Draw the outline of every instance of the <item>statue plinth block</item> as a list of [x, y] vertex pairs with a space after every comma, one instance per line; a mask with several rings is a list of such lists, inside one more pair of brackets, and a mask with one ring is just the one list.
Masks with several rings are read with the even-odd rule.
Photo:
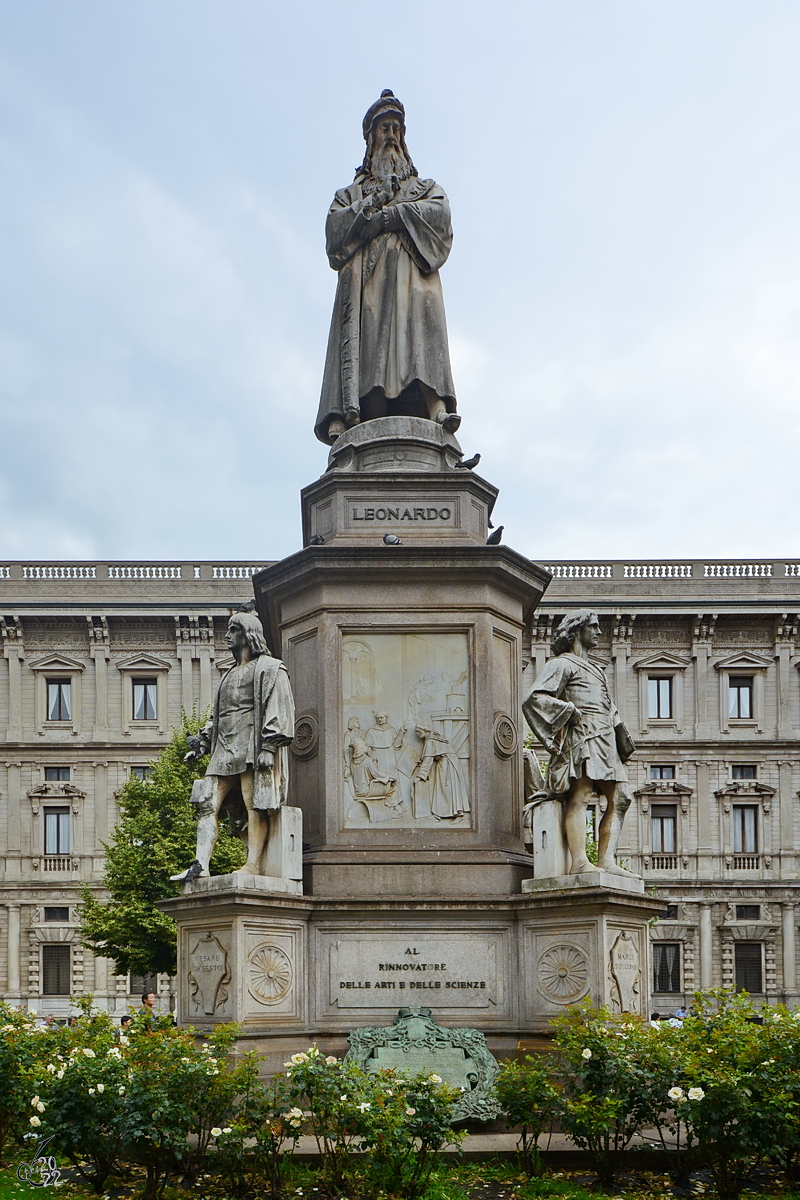
[[308, 998], [306, 962], [308, 905], [275, 886], [287, 881], [237, 873], [195, 881], [183, 888], [180, 897], [160, 902], [159, 907], [174, 917], [178, 925], [178, 1020], [206, 1030], [223, 1021], [240, 1021], [246, 1032], [296, 1031], [306, 1026]]
[[522, 881], [522, 892], [526, 894], [535, 894], [555, 891], [566, 892], [582, 889], [599, 887], [640, 894], [644, 894], [644, 880], [640, 877], [632, 875], [620, 875], [602, 870], [572, 874], [561, 874], [549, 877], [536, 877]]
[[414, 417], [384, 417], [358, 425], [339, 436], [330, 452], [328, 472], [301, 492], [304, 543], [308, 545], [313, 537], [321, 537], [326, 545], [379, 544], [386, 533], [415, 544], [441, 542], [485, 545], [489, 521], [498, 490], [471, 471], [457, 468], [462, 455], [454, 437], [432, 421]]
[[[608, 882], [598, 880], [596, 872], [547, 880], [526, 880], [523, 885], [527, 909], [521, 919], [521, 972], [525, 982], [522, 1022], [543, 1032], [549, 1029], [549, 1020], [586, 998], [596, 1005], [605, 1005], [615, 1012], [633, 1012], [645, 1018], [649, 1012], [651, 965], [648, 926], [653, 917], [664, 913], [664, 904], [642, 894], [642, 881], [607, 875]], [[618, 885], [622, 882], [640, 886], [626, 889]], [[538, 884], [538, 891], [525, 885]]]

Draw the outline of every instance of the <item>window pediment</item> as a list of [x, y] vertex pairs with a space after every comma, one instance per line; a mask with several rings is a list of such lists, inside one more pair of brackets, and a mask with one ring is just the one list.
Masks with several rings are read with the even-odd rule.
[[675, 780], [652, 780], [634, 791], [634, 795], [638, 802], [643, 813], [648, 813], [650, 804], [654, 803], [671, 802], [679, 804], [683, 815], [687, 815], [690, 798], [693, 794], [693, 789]]
[[687, 922], [674, 922], [662, 923], [664, 918], [660, 918], [656, 924], [651, 927], [649, 936], [651, 941], [664, 941], [668, 942], [681, 941], [685, 940], [692, 930], [692, 928]]
[[755, 942], [766, 940], [770, 940], [775, 937], [778, 926], [774, 924], [758, 923], [741, 923], [734, 925], [724, 925], [722, 929], [723, 937], [728, 938], [734, 941]]
[[691, 660], [687, 657], [666, 653], [656, 653], [638, 660], [632, 664], [635, 670], [653, 672], [669, 672], [686, 670], [691, 664]]
[[169, 671], [172, 665], [168, 660], [149, 654], [134, 654], [123, 659], [117, 660], [115, 664], [119, 671]]
[[733, 673], [759, 671], [763, 671], [772, 666], [772, 660], [763, 656], [747, 652], [740, 652], [714, 662], [714, 669], [720, 671], [727, 671]]
[[716, 797], [737, 797], [757, 799], [771, 799], [777, 790], [755, 780], [737, 780], [714, 792]]
[[38, 672], [70, 673], [83, 671], [85, 667], [84, 663], [67, 655], [58, 653], [48, 655], [34, 660], [30, 660], [28, 664], [31, 670]]

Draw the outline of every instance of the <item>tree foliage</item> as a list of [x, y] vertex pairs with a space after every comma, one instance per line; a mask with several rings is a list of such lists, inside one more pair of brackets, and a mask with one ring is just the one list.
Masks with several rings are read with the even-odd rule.
[[[194, 780], [204, 774], [208, 759], [204, 757], [188, 764], [182, 761], [188, 749], [186, 735], [196, 733], [205, 721], [194, 715], [187, 717], [155, 761], [146, 779], [130, 778], [121, 789], [119, 797], [121, 817], [110, 843], [104, 844], [106, 863], [103, 885], [110, 897], [107, 902], [99, 901], [88, 887], [83, 888], [81, 939], [94, 953], [113, 959], [120, 974], [131, 972], [142, 975], [161, 972], [176, 973], [176, 927], [173, 919], [156, 908], [156, 901], [179, 894], [180, 886], [169, 877], [189, 865], [195, 857], [197, 815], [189, 798]], [[223, 823], [211, 867], [212, 874], [224, 874], [240, 868], [247, 859], [242, 844]]]

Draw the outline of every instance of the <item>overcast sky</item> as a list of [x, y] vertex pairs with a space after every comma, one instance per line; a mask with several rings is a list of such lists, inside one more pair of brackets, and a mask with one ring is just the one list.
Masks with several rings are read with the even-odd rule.
[[240, 0], [0, 0], [0, 408], [0, 558], [277, 559], [300, 548], [299, 489], [323, 472], [328, 452], [312, 434], [336, 279], [324, 256], [324, 219], [333, 191], [349, 183], [363, 152], [361, 116], [383, 87], [391, 87], [406, 105], [408, 146], [422, 176], [436, 178], [450, 195], [456, 240], [442, 276], [465, 453], [482, 452], [480, 473], [502, 489], [495, 514], [512, 546], [534, 558], [797, 556], [800, 427], [800, 7], [796, 0], [453, 0], [365, 6]]

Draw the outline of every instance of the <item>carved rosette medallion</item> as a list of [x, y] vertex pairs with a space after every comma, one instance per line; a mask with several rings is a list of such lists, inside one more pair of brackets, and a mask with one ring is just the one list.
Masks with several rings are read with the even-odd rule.
[[574, 1003], [587, 992], [589, 984], [589, 969], [587, 957], [583, 951], [577, 947], [569, 944], [559, 944], [548, 947], [539, 957], [537, 968], [539, 989], [549, 999], [560, 1004]]
[[278, 1003], [288, 994], [293, 982], [293, 967], [290, 959], [283, 949], [276, 945], [268, 943], [261, 943], [252, 950], [248, 958], [249, 966], [248, 989], [252, 997], [260, 1003], [270, 1005]]
[[319, 729], [316, 717], [311, 714], [302, 714], [296, 719], [294, 731], [294, 738], [291, 744], [291, 749], [294, 756], [300, 759], [312, 758], [317, 751], [319, 739]]
[[496, 716], [494, 724], [494, 745], [496, 754], [502, 758], [510, 758], [517, 750], [519, 738], [516, 725], [508, 715], [501, 713]]

